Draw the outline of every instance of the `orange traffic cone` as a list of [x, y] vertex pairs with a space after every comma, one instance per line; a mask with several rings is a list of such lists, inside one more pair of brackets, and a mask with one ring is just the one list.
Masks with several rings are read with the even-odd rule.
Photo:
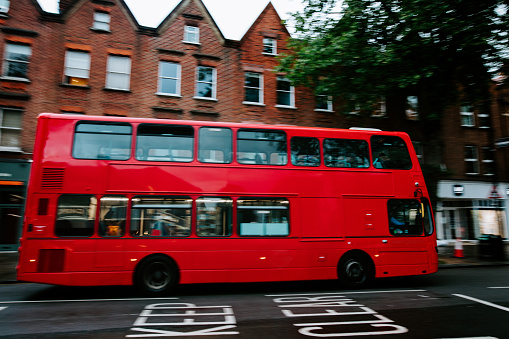
[[463, 250], [463, 246], [461, 241], [458, 237], [455, 242], [454, 250], [454, 254], [453, 257], [458, 258], [462, 258], [464, 257]]

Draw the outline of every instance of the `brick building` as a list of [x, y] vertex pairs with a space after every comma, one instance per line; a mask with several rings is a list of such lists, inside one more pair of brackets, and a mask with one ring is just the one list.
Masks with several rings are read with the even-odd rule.
[[[387, 130], [405, 130], [416, 142], [416, 150], [424, 163], [429, 162], [421, 128], [416, 105], [418, 97], [398, 94], [386, 99], [375, 113], [367, 116], [354, 112], [339, 112], [332, 98], [315, 95], [312, 90], [292, 86], [284, 75], [274, 72], [279, 54], [287, 52], [286, 43], [290, 35], [272, 4], [267, 5], [240, 40], [226, 39], [202, 0], [182, 0], [157, 27], [141, 27], [123, 0], [60, 0], [58, 14], [44, 12], [36, 0], [3, 1], [7, 5], [0, 8], [0, 49], [4, 63], [0, 80], [0, 250], [13, 250], [17, 248], [23, 210], [23, 199], [27, 183], [36, 125], [36, 117], [43, 112], [216, 121], [249, 122], [347, 128], [351, 126], [375, 127]], [[509, 165], [508, 148], [493, 149], [494, 141], [509, 136], [507, 89], [497, 84], [491, 112], [478, 113], [472, 106], [461, 104], [449, 109], [443, 120], [440, 140], [442, 153], [433, 158], [437, 168], [451, 174], [437, 182], [438, 195], [437, 224], [439, 238], [474, 238], [487, 231], [495, 231], [507, 238], [507, 222], [506, 203], [509, 189], [507, 171]], [[498, 198], [490, 198], [495, 182]]]

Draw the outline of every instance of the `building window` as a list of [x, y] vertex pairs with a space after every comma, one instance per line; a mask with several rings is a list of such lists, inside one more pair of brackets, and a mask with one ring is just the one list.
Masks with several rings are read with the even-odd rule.
[[211, 67], [198, 66], [198, 69], [196, 91], [196, 97], [199, 98], [216, 99], [216, 69]]
[[481, 113], [477, 115], [479, 122], [479, 128], [490, 128], [490, 118], [489, 114], [485, 113]]
[[466, 127], [473, 127], [475, 124], [474, 114], [474, 110], [472, 105], [465, 104], [460, 107], [461, 122], [461, 126]]
[[492, 176], [495, 175], [494, 153], [494, 150], [490, 147], [482, 147], [482, 154], [483, 158], [482, 159], [483, 171], [484, 175], [488, 176]]
[[283, 77], [277, 77], [277, 106], [290, 107], [294, 107], [295, 103], [294, 98], [294, 88], [291, 84], [289, 80]]
[[96, 11], [94, 15], [93, 29], [104, 31], [110, 31], [110, 21], [111, 17], [109, 13], [100, 12]]
[[31, 54], [31, 48], [29, 45], [8, 43], [6, 45], [4, 64], [4, 69], [3, 76], [28, 79], [28, 71], [29, 61]]
[[199, 44], [199, 27], [194, 26], [190, 26], [186, 25], [184, 29], [184, 42], [188, 43]]
[[10, 2], [9, 0], [0, 0], [0, 14], [5, 13], [9, 12]]
[[125, 56], [109, 55], [108, 60], [106, 80], [106, 88], [112, 89], [123, 90], [130, 90], [130, 77], [131, 59]]
[[173, 95], [180, 96], [180, 86], [181, 68], [180, 64], [171, 62], [161, 61], [159, 64], [159, 81], [158, 94]]
[[245, 82], [244, 86], [245, 90], [245, 94], [244, 103], [254, 103], [263, 104], [263, 75], [258, 73], [247, 72], [245, 75]]
[[405, 111], [406, 117], [408, 120], [412, 120], [416, 121], [419, 120], [418, 103], [418, 97], [416, 96], [407, 96], [406, 103], [406, 107]]
[[89, 82], [90, 62], [90, 55], [88, 52], [69, 50], [66, 53], [65, 61], [64, 82], [66, 84], [80, 86], [88, 86]]
[[263, 54], [276, 55], [277, 53], [277, 40], [276, 40], [272, 38], [264, 38], [263, 41]]
[[479, 162], [477, 148], [476, 146], [464, 146], [465, 162], [465, 173], [469, 175], [474, 175], [479, 174]]
[[323, 95], [316, 95], [315, 98], [315, 110], [322, 111], [333, 111], [332, 98], [331, 96]]
[[0, 108], [0, 151], [20, 151], [20, 142], [22, 110], [4, 108]]

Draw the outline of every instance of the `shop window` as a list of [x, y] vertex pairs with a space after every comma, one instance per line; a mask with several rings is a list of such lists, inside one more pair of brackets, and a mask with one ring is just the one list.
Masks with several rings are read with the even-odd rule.
[[144, 161], [184, 162], [191, 162], [193, 159], [194, 129], [190, 126], [186, 126], [162, 124], [140, 124], [138, 128], [136, 151], [136, 159]]
[[90, 53], [82, 51], [68, 50], [65, 57], [64, 84], [79, 86], [88, 86], [89, 82], [90, 64]]
[[4, 63], [3, 75], [9, 77], [24, 79], [28, 79], [28, 68], [30, 60], [31, 54], [31, 46], [23, 44], [7, 43], [5, 48]]
[[367, 142], [363, 140], [339, 139], [324, 139], [324, 162], [327, 167], [348, 168], [369, 168], [369, 147]]
[[185, 237], [191, 235], [191, 217], [192, 201], [190, 197], [152, 196], [148, 197], [136, 197], [132, 199], [131, 220], [131, 225], [130, 230], [132, 236], [140, 236], [155, 237], [166, 236]]
[[201, 127], [199, 131], [198, 154], [198, 160], [203, 163], [231, 163], [232, 161], [233, 148], [232, 133], [231, 129], [227, 128], [213, 127]]
[[282, 131], [268, 130], [242, 129], [238, 131], [237, 142], [237, 161], [242, 164], [273, 165], [287, 165], [287, 153], [286, 134]]
[[232, 233], [232, 199], [227, 197], [203, 197], [196, 200], [197, 220], [197, 229], [196, 231], [198, 236], [230, 236]]
[[99, 236], [114, 237], [124, 236], [125, 232], [127, 207], [128, 198], [124, 196], [116, 195], [109, 195], [101, 197], [100, 201], [100, 209]]
[[106, 123], [94, 123], [82, 122], [77, 125], [74, 137], [72, 154], [74, 158], [81, 159], [125, 160], [130, 159], [130, 154], [132, 130], [132, 125], [125, 123], [110, 124]]
[[293, 137], [291, 140], [291, 160], [293, 165], [298, 166], [310, 166], [315, 167], [320, 165], [320, 143], [317, 138], [305, 137]]
[[396, 169], [407, 170], [412, 168], [412, 163], [409, 152], [405, 143], [400, 137], [392, 136], [373, 136], [371, 139], [373, 166], [377, 168]]
[[17, 152], [21, 151], [20, 144], [21, 127], [22, 117], [22, 112], [21, 110], [6, 108], [0, 108], [0, 151], [6, 151]]
[[240, 198], [237, 202], [237, 218], [239, 235], [244, 236], [285, 236], [289, 235], [289, 201], [285, 199], [273, 198], [260, 199], [248, 198]]
[[[402, 236], [411, 235], [423, 235], [423, 214], [420, 202], [414, 199], [392, 199], [388, 201], [388, 206], [389, 230], [392, 235]], [[431, 226], [427, 225], [428, 229]]]
[[131, 59], [127, 56], [109, 55], [107, 65], [106, 84], [106, 88], [110, 89], [123, 90], [129, 90], [130, 88]]
[[68, 236], [75, 237], [89, 237], [93, 235], [97, 203], [97, 199], [92, 195], [61, 195], [58, 200], [57, 214], [56, 218], [55, 231], [56, 236], [64, 237]]

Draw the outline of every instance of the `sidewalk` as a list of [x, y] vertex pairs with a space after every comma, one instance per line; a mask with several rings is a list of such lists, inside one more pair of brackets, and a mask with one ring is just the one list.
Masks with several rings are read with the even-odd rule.
[[[464, 245], [464, 257], [460, 258], [453, 257], [454, 253], [454, 246], [442, 246], [438, 247], [439, 257], [439, 269], [446, 268], [476, 267], [489, 266], [500, 266], [509, 265], [509, 257], [506, 252], [505, 260], [495, 260], [491, 258], [480, 258], [477, 254], [477, 247], [474, 245]], [[16, 267], [18, 259], [18, 252], [0, 252], [0, 284], [5, 283], [12, 283], [16, 282]]]

